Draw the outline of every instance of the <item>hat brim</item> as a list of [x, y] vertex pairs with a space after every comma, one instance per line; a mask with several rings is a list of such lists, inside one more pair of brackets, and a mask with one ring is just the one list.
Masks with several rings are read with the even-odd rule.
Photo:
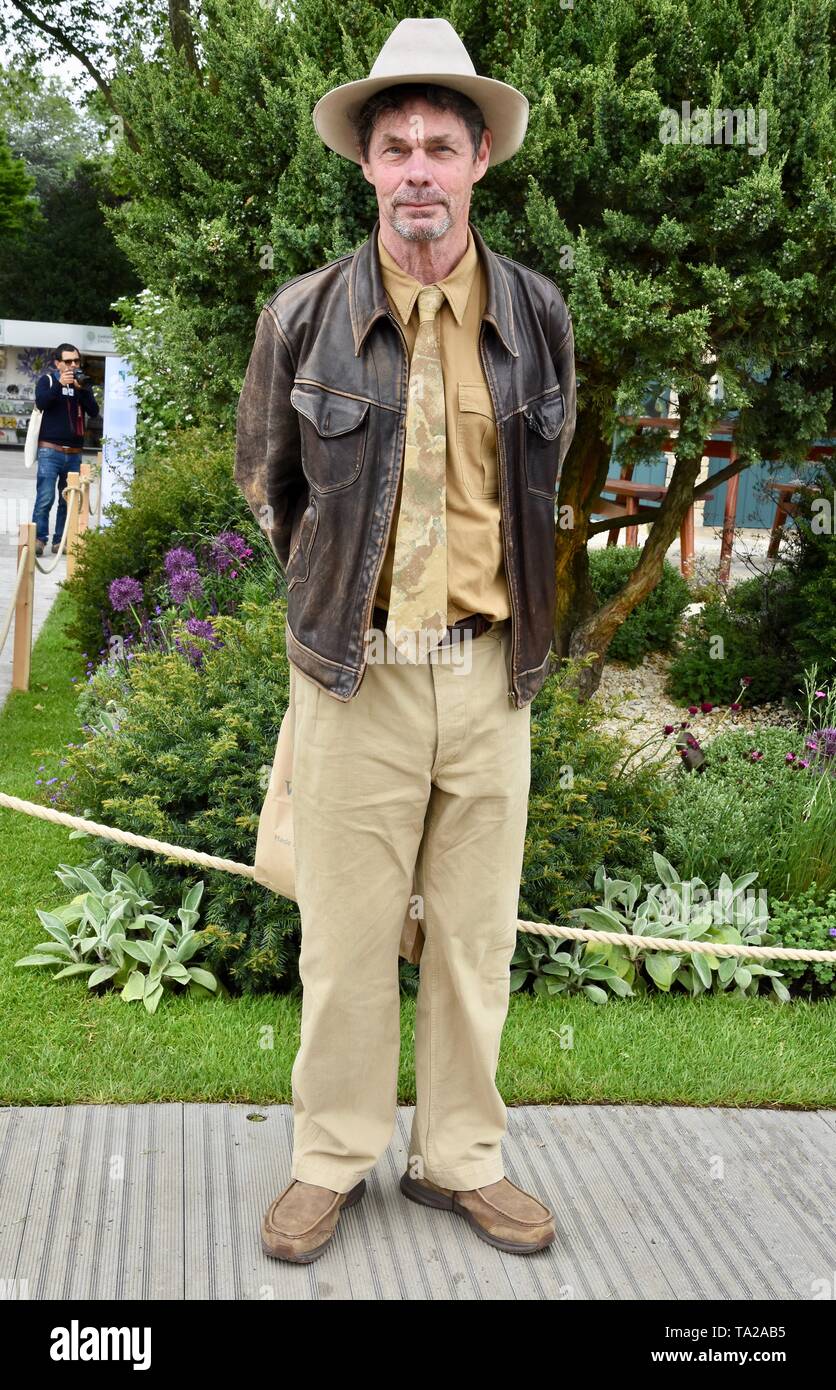
[[370, 96], [384, 88], [409, 82], [426, 82], [450, 87], [470, 97], [480, 108], [493, 138], [488, 164], [494, 166], [513, 156], [523, 143], [528, 123], [529, 103], [525, 95], [507, 83], [477, 75], [452, 74], [447, 76], [433, 72], [363, 79], [343, 84], [323, 95], [313, 108], [312, 117], [315, 128], [325, 144], [339, 154], [359, 164], [360, 160], [351, 119]]

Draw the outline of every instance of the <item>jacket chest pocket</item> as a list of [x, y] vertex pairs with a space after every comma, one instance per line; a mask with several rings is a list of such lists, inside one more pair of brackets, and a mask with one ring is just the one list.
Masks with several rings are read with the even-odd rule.
[[295, 383], [290, 394], [291, 403], [301, 416], [300, 427], [303, 472], [313, 487], [323, 493], [348, 486], [357, 480], [362, 470], [367, 442], [369, 402], [350, 397], [317, 385]]
[[460, 478], [465, 490], [473, 497], [498, 498], [497, 439], [493, 405], [488, 387], [481, 383], [458, 383], [457, 437], [456, 442]]
[[565, 406], [561, 390], [558, 385], [546, 393], [529, 401], [523, 409], [525, 428], [523, 432], [524, 440], [526, 479], [529, 491], [551, 499], [555, 496], [557, 484], [558, 452], [557, 439], [563, 426], [565, 417]]
[[300, 519], [297, 536], [289, 555], [285, 573], [288, 592], [298, 583], [306, 581], [309, 574], [311, 551], [318, 524], [318, 509], [316, 499], [312, 497]]

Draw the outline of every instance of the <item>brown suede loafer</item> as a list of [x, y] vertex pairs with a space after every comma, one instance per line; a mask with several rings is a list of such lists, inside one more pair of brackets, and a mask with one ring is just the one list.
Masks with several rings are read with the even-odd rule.
[[542, 1249], [554, 1241], [556, 1232], [552, 1213], [549, 1208], [505, 1178], [480, 1188], [459, 1191], [439, 1186], [428, 1179], [415, 1179], [404, 1173], [400, 1180], [400, 1188], [406, 1197], [421, 1204], [444, 1210], [450, 1210], [464, 1218], [480, 1238], [499, 1249], [509, 1253], [524, 1254]]
[[299, 1180], [291, 1180], [271, 1204], [262, 1221], [261, 1232], [262, 1249], [268, 1256], [292, 1262], [309, 1263], [321, 1255], [332, 1240], [342, 1210], [357, 1203], [365, 1192], [366, 1183], [364, 1178], [345, 1194]]

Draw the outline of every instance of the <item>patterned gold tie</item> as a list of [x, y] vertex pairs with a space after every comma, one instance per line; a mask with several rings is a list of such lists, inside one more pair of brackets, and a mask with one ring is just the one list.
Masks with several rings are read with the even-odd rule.
[[401, 500], [397, 526], [386, 633], [407, 662], [418, 663], [443, 640], [447, 625], [446, 446], [446, 428], [443, 374], [434, 320], [445, 296], [437, 285], [425, 286], [418, 294], [419, 323], [411, 359]]

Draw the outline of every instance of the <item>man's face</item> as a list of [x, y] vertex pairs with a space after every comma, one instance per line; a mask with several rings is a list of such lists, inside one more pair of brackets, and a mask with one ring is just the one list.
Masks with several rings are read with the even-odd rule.
[[77, 352], [69, 351], [64, 351], [59, 358], [54, 359], [59, 370], [66, 370], [80, 366], [80, 357]]
[[482, 177], [488, 165], [492, 137], [490, 131], [485, 131], [476, 162], [468, 129], [460, 118], [451, 112], [437, 110], [422, 98], [410, 99], [401, 110], [380, 116], [370, 141], [368, 161], [362, 161], [363, 176], [375, 187], [381, 220], [385, 219], [401, 237], [412, 242], [441, 238], [451, 227], [467, 224], [472, 186]]

